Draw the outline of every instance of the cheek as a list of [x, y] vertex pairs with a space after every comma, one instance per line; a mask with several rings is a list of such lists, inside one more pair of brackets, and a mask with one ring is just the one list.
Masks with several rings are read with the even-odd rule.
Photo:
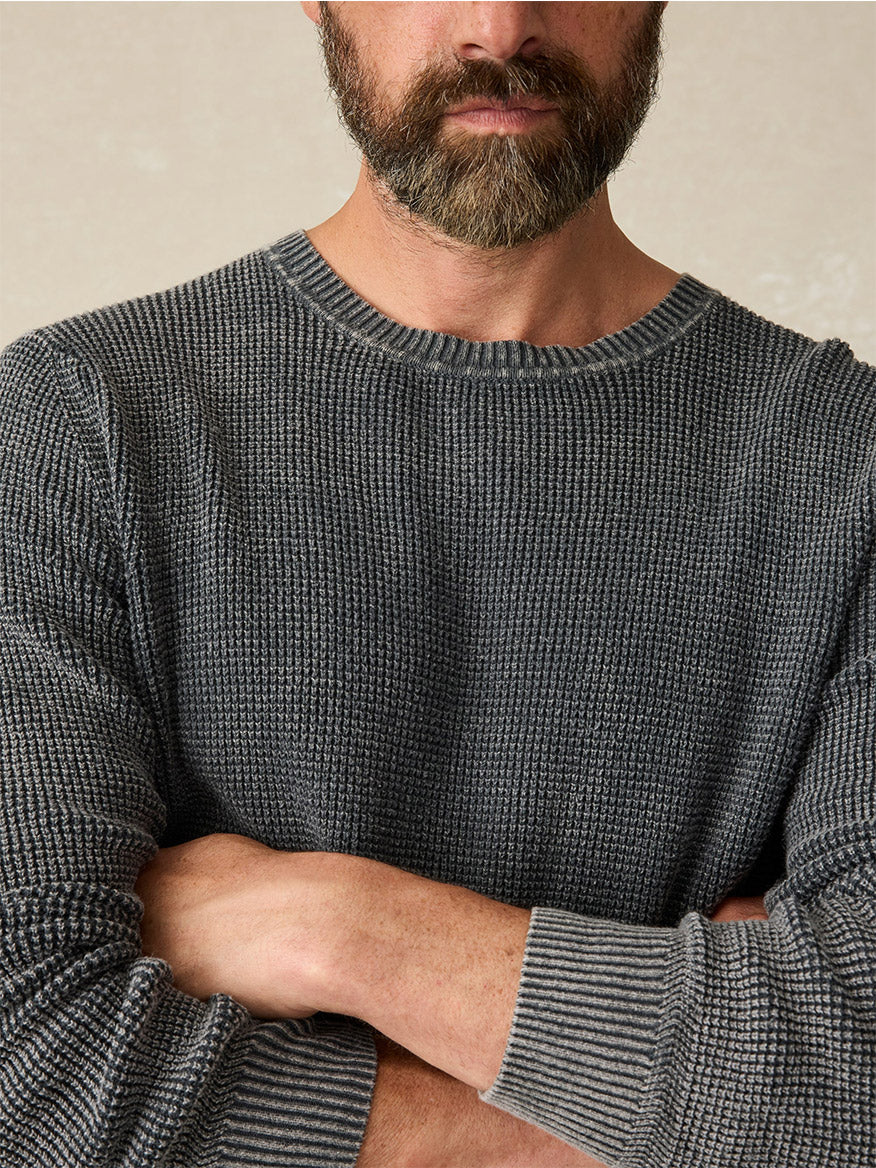
[[555, 4], [554, 39], [568, 48], [586, 64], [597, 82], [606, 83], [616, 74], [623, 49], [633, 32], [645, 18], [651, 4], [647, 3], [593, 3]]
[[[396, 109], [404, 99], [414, 79], [422, 70], [427, 61], [435, 60], [435, 43], [414, 38], [407, 19], [401, 19], [395, 24], [384, 22], [380, 27], [370, 26], [367, 35], [356, 36], [358, 65], [382, 103]], [[410, 7], [406, 4], [399, 7]]]

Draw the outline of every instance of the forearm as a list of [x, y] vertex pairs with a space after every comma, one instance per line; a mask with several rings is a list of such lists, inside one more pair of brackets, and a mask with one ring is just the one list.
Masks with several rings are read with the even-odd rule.
[[[468, 1016], [467, 1029], [459, 1041], [464, 1050], [475, 1049], [487, 1027], [472, 1023], [465, 1002], [501, 999], [485, 990], [496, 977], [503, 965], [482, 949], [503, 932], [510, 945], [506, 970], [519, 965], [516, 933], [530, 914], [492, 913], [492, 902], [456, 896], [457, 890], [426, 882], [422, 893], [430, 903], [410, 895], [412, 884], [405, 878], [407, 889], [394, 904], [401, 917], [389, 913], [375, 930], [382, 943], [395, 935], [395, 973], [368, 986], [373, 1000], [362, 1011], [387, 1018], [397, 1034], [410, 1033], [409, 1043], [419, 1049], [435, 1051], [430, 1060], [449, 1060], [445, 1038], [433, 1012], [445, 1004], [444, 1021], [459, 1026]], [[480, 1164], [495, 1168], [603, 1168], [602, 1162], [532, 1125], [481, 1101], [477, 1090], [387, 1042], [380, 1050], [381, 1062], [371, 1116], [359, 1168], [479, 1168]], [[722, 922], [768, 918], [762, 897], [729, 898], [715, 910], [712, 920]], [[433, 949], [442, 951], [431, 968], [430, 986], [424, 987], [422, 954], [411, 964], [410, 953], [423, 950], [420, 929], [431, 937]], [[381, 945], [372, 949], [379, 962], [389, 960]], [[470, 999], [455, 998], [472, 992], [472, 972], [480, 971]], [[451, 920], [454, 944], [447, 944], [446, 926]], [[495, 1036], [507, 1029], [497, 1013]], [[414, 997], [420, 999], [419, 1013], [410, 1008]], [[486, 910], [491, 918], [476, 926]], [[394, 1158], [389, 1150], [397, 1148], [402, 1158]], [[468, 963], [458, 960], [458, 952], [464, 953]], [[404, 985], [406, 976], [414, 989]]]
[[[199, 998], [228, 993], [261, 1017], [291, 1018], [319, 1011], [361, 1018], [420, 1057], [415, 1060], [396, 1052], [378, 1084], [369, 1140], [372, 1146], [393, 1136], [381, 1117], [439, 1149], [462, 1132], [469, 1139], [507, 1139], [511, 1148], [530, 1149], [532, 1139], [549, 1142], [530, 1162], [543, 1168], [550, 1164], [592, 1164], [573, 1149], [561, 1154], [578, 1158], [547, 1160], [546, 1150], [559, 1157], [554, 1138], [480, 1101], [476, 1091], [492, 1085], [503, 1056], [515, 1003], [530, 913], [463, 889], [431, 881], [368, 859], [322, 853], [281, 853], [241, 836], [216, 835], [162, 850], [142, 872], [136, 886], [146, 906], [142, 927], [144, 951], [170, 961], [177, 987]], [[760, 898], [724, 903], [714, 920], [734, 920], [766, 915]], [[422, 1156], [406, 1163], [429, 1168]], [[463, 1157], [460, 1168], [473, 1168], [471, 1160]]]
[[379, 1035], [377, 1039], [379, 1062], [372, 1106], [357, 1168], [604, 1168], [601, 1162], [513, 1116], [480, 1101], [476, 1091], [426, 1063]]
[[[336, 1009], [364, 1020], [430, 1064], [478, 1090], [487, 1090], [498, 1074], [511, 1028], [531, 912], [501, 903], [461, 887], [439, 883], [372, 861], [356, 861], [361, 911], [349, 928], [335, 970], [340, 996]], [[728, 899], [715, 913], [716, 922], [767, 917], [761, 897]]]
[[427, 1062], [480, 1091], [496, 1078], [510, 1029], [530, 915], [529, 911], [503, 904], [460, 887], [438, 883], [383, 865], [365, 863], [360, 872], [361, 894], [371, 907], [350, 930], [338, 974], [343, 990], [338, 1006], [342, 1012], [361, 1018]]

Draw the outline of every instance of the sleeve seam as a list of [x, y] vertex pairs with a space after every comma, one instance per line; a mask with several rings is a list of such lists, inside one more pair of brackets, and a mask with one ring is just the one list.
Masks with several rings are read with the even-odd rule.
[[[62, 342], [52, 331], [51, 325], [25, 335], [42, 348], [49, 365], [59, 404], [70, 427], [82, 468], [95, 492], [95, 501], [104, 520], [110, 528], [123, 569], [125, 596], [124, 606], [132, 648], [143, 666], [144, 700], [143, 705], [159, 755], [170, 756], [168, 735], [157, 683], [157, 674], [151, 648], [138, 637], [130, 613], [130, 595], [135, 551], [125, 533], [110, 487], [113, 478], [109, 459], [105, 459], [105, 480], [89, 455], [86, 431], [103, 453], [107, 447], [98, 428], [89, 422], [82, 408], [76, 408], [74, 400], [78, 395], [70, 375], [74, 366], [78, 366], [96, 378], [101, 377], [89, 361], [74, 347]], [[153, 780], [162, 798], [157, 771]]]
[[[58, 399], [73, 432], [76, 436], [77, 448], [83, 467], [91, 482], [105, 519], [114, 532], [122, 559], [126, 561], [126, 542], [117, 509], [113, 506], [111, 492], [107, 489], [112, 477], [107, 464], [106, 481], [103, 481], [89, 454], [81, 431], [88, 425], [81, 410], [72, 409], [70, 399], [73, 395], [70, 384], [69, 369], [75, 364], [94, 373], [89, 364], [82, 355], [62, 345], [45, 330], [39, 330], [32, 334], [34, 338], [44, 349], [51, 364], [52, 373], [58, 392]], [[98, 439], [98, 444], [103, 448], [99, 432], [92, 428], [92, 438]]]

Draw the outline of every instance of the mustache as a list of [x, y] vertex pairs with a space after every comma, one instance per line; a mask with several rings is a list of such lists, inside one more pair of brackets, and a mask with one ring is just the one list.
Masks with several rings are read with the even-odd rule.
[[514, 98], [537, 97], [556, 105], [564, 115], [580, 115], [581, 110], [590, 107], [599, 95], [599, 86], [586, 69], [571, 55], [557, 49], [552, 55], [510, 58], [503, 63], [490, 59], [462, 61], [450, 71], [446, 66], [428, 68], [418, 76], [412, 86], [399, 119], [424, 126], [437, 121], [452, 107], [469, 99], [478, 98], [501, 102]]

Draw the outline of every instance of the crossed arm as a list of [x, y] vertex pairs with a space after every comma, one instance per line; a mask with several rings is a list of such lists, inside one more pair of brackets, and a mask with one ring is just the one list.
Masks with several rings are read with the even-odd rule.
[[[379, 1067], [372, 1109], [358, 1168], [462, 1168], [525, 1168], [601, 1168], [597, 1160], [478, 1099], [498, 1073], [510, 1028], [529, 922], [529, 911], [497, 902], [466, 889], [432, 881], [375, 861], [341, 854], [280, 852], [239, 835], [220, 834], [161, 850], [142, 872], [135, 889], [146, 905], [141, 929], [145, 953], [168, 960], [178, 988], [202, 1000], [217, 992], [228, 993], [260, 1018], [300, 1018], [320, 1010], [360, 1018], [378, 1030]], [[725, 901], [713, 919], [767, 918], [759, 897]]]

